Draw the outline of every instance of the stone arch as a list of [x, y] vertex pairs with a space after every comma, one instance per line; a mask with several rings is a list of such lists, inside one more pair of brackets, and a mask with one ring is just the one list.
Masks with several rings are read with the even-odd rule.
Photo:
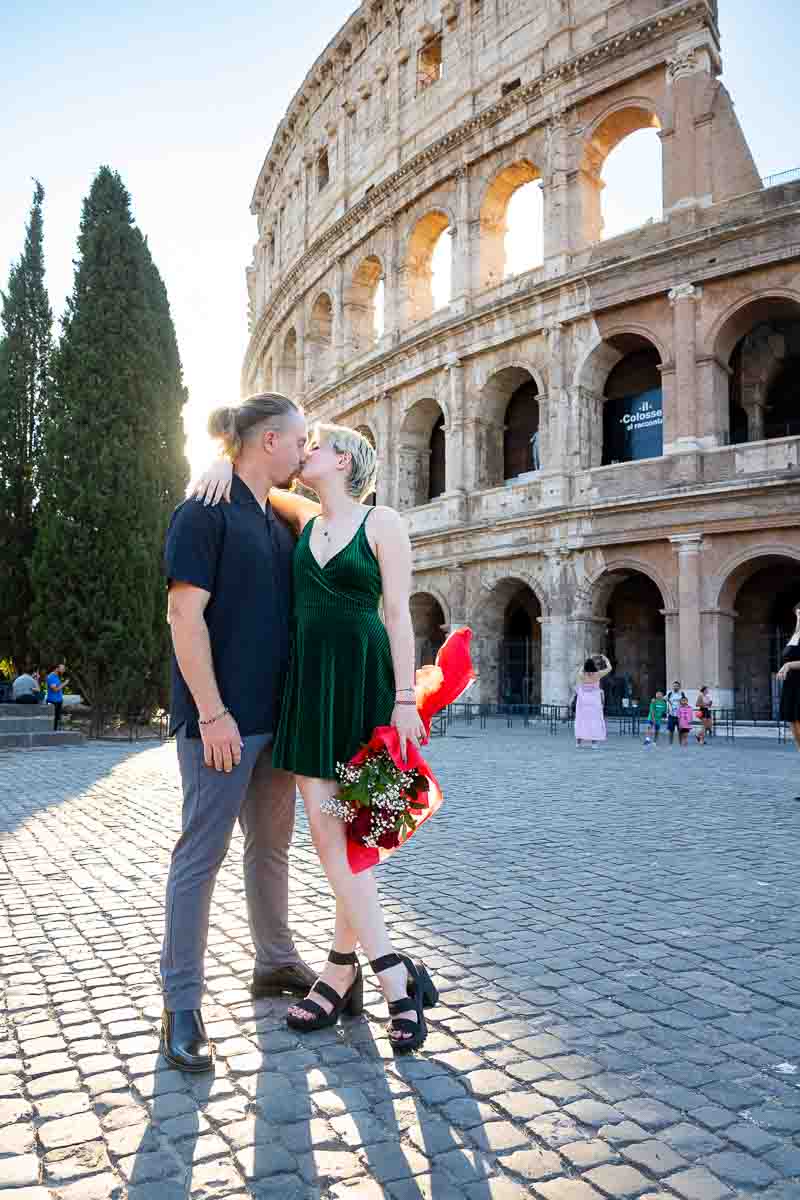
[[536, 581], [524, 573], [514, 571], [493, 581], [473, 622], [477, 636], [477, 649], [480, 667], [481, 698], [485, 701], [509, 704], [539, 704], [542, 698], [542, 628], [541, 619], [545, 612], [542, 594]]
[[308, 381], [311, 386], [323, 382], [328, 376], [331, 370], [333, 353], [333, 303], [329, 292], [323, 291], [316, 298], [311, 308], [306, 339], [306, 353], [308, 361]]
[[293, 325], [285, 334], [281, 346], [280, 373], [279, 377], [281, 390], [292, 399], [298, 394], [300, 389], [301, 365], [299, 360], [297, 331]]
[[382, 261], [376, 254], [370, 254], [361, 260], [353, 274], [351, 282], [344, 298], [345, 319], [353, 354], [358, 354], [374, 348], [382, 334], [384, 322], [384, 304], [385, 298], [384, 279], [385, 275]]
[[640, 707], [647, 705], [657, 689], [665, 690], [667, 684], [665, 611], [670, 610], [669, 593], [653, 568], [636, 560], [619, 559], [610, 563], [593, 579], [592, 602], [594, 618], [605, 624], [605, 644], [599, 648], [609, 656], [613, 669], [604, 688], [613, 705], [619, 705], [623, 699], [638, 700]]
[[[361, 424], [354, 426], [355, 431], [364, 437], [376, 451], [378, 450], [377, 439], [375, 433], [370, 425], [362, 422]], [[376, 491], [371, 491], [364, 499], [365, 502], [373, 506], [377, 504], [377, 495]]]
[[429, 589], [412, 592], [410, 599], [410, 609], [415, 641], [415, 664], [417, 668], [433, 663], [439, 650], [445, 641], [447, 619], [445, 606], [439, 596]]
[[794, 631], [794, 607], [800, 600], [800, 549], [778, 544], [752, 547], [731, 557], [715, 579], [717, 602], [714, 612], [718, 633], [718, 643], [715, 647], [718, 679], [721, 691], [730, 693], [730, 702], [742, 716], [770, 719], [778, 716], [780, 688], [775, 676], [780, 664], [783, 647]]
[[723, 428], [727, 425], [728, 441], [736, 443], [800, 434], [800, 417], [795, 400], [800, 382], [800, 298], [783, 288], [740, 299], [718, 319], [709, 335], [717, 361], [728, 370], [727, 380], [720, 380], [723, 397], [727, 381], [727, 411], [723, 400], [720, 417]]
[[437, 206], [420, 217], [415, 223], [408, 236], [403, 269], [403, 306], [406, 323], [414, 323], [428, 319], [435, 310], [432, 259], [440, 238], [455, 231], [455, 224], [451, 215], [446, 208]]
[[541, 466], [538, 435], [534, 440], [540, 429], [540, 392], [536, 377], [528, 367], [520, 365], [509, 365], [498, 368], [490, 375], [481, 389], [479, 404], [478, 486], [482, 488], [500, 485], [503, 481], [535, 469], [535, 453], [539, 455], [538, 461]]
[[443, 493], [446, 486], [444, 454], [445, 448], [445, 414], [437, 400], [427, 395], [409, 406], [402, 422], [398, 442], [398, 461], [399, 473], [398, 502], [401, 510], [427, 503]]
[[579, 465], [585, 469], [643, 458], [658, 457], [663, 453], [663, 398], [661, 371], [665, 359], [663, 347], [651, 331], [642, 326], [630, 325], [610, 331], [589, 350], [576, 370], [576, 451]]
[[[525, 186], [541, 179], [541, 172], [529, 159], [521, 158], [505, 165], [497, 172], [486, 188], [480, 205], [479, 288], [484, 289], [498, 285], [507, 274], [507, 258], [506, 237], [509, 232], [507, 218], [509, 205], [515, 193]], [[522, 268], [526, 270], [541, 264], [544, 259], [540, 256], [539, 261]]]
[[[609, 157], [627, 138], [641, 130], [660, 130], [663, 126], [663, 120], [656, 105], [648, 97], [628, 97], [613, 104], [602, 112], [589, 129], [584, 140], [579, 171], [579, 178], [581, 190], [582, 236], [585, 243], [599, 242], [603, 234], [603, 223], [601, 195], [605, 186], [601, 177], [605, 164]], [[664, 173], [662, 164], [660, 189], [663, 203], [663, 185]]]
[[257, 384], [258, 387], [261, 391], [270, 392], [274, 390], [274, 374], [272, 349], [270, 345], [263, 354]]
[[664, 601], [664, 608], [669, 611], [677, 610], [677, 595], [673, 587], [663, 575], [650, 563], [639, 558], [623, 556], [606, 561], [587, 578], [586, 586], [591, 595], [591, 608], [594, 616], [603, 616], [602, 608], [604, 593], [602, 589], [604, 579], [613, 574], [638, 573], [647, 577], [658, 589]]

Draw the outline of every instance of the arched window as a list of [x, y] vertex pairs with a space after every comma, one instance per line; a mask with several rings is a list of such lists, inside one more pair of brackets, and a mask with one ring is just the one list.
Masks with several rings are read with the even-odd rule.
[[382, 264], [376, 256], [368, 256], [359, 266], [354, 275], [349, 295], [345, 298], [346, 319], [349, 325], [353, 352], [357, 354], [372, 348], [383, 335], [384, 327], [384, 304], [385, 296]]
[[425, 398], [414, 404], [405, 417], [400, 432], [398, 442], [399, 474], [399, 508], [408, 508], [424, 504], [442, 494], [446, 488], [444, 417], [439, 405], [433, 398]]
[[326, 188], [330, 179], [329, 157], [326, 150], [322, 150], [317, 160], [317, 191], [320, 192]]
[[309, 357], [309, 384], [318, 384], [326, 378], [330, 370], [331, 365], [333, 322], [333, 308], [331, 300], [327, 293], [322, 293], [317, 299], [312, 310], [307, 339], [307, 350]]
[[433, 428], [429, 444], [430, 460], [428, 494], [428, 499], [432, 500], [443, 494], [445, 490], [445, 426], [444, 417], [440, 416]]
[[504, 479], [511, 479], [534, 470], [538, 470], [540, 465], [539, 444], [539, 403], [537, 397], [538, 390], [535, 381], [529, 380], [518, 387], [511, 397], [505, 415], [504, 444]]
[[659, 351], [646, 343], [642, 348], [630, 352], [613, 368], [606, 381], [603, 414], [603, 465], [661, 456], [663, 452], [663, 428], [662, 389]]
[[451, 297], [452, 271], [452, 238], [447, 215], [439, 211], [431, 212], [417, 224], [409, 241], [405, 274], [407, 319], [412, 323], [427, 319], [437, 310], [449, 304]]
[[284, 339], [281, 363], [281, 390], [292, 399], [298, 394], [298, 352], [296, 331], [293, 326], [287, 333]]
[[608, 115], [594, 131], [585, 147], [579, 181], [581, 191], [582, 231], [585, 242], [592, 243], [662, 218], [663, 176], [659, 120], [652, 110], [633, 104]]
[[480, 221], [480, 287], [484, 289], [496, 286], [505, 278], [538, 267], [543, 261], [543, 202], [538, 170], [529, 160], [520, 160], [501, 171], [491, 183], [481, 204]]

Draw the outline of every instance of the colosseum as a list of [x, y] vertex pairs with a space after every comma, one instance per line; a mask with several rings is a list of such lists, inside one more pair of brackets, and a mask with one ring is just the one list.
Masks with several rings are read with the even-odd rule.
[[[250, 336], [241, 378], [244, 392], [276, 387], [302, 400], [310, 417], [348, 424], [372, 437], [382, 464], [376, 501], [405, 510], [415, 551], [413, 614], [420, 662], [429, 659], [450, 629], [468, 623], [474, 630], [481, 699], [514, 703], [567, 702], [578, 663], [591, 651], [606, 650], [615, 666], [611, 689], [629, 703], [678, 678], [687, 690], [710, 684], [717, 704], [749, 712], [774, 712], [776, 667], [800, 589], [800, 171], [762, 181], [723, 83], [715, 0], [371, 0], [362, 4], [315, 62], [276, 131], [251, 198], [259, 234], [248, 276]], [[656, 173], [657, 210], [645, 223], [618, 233], [608, 228], [607, 160], [630, 137], [655, 140], [640, 169]], [[511, 262], [509, 237], [514, 198], [524, 190], [530, 202], [515, 244], [526, 252]]]

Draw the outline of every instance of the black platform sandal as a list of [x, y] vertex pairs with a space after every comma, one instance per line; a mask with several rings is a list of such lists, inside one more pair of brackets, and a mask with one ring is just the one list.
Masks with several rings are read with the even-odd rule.
[[[420, 1047], [426, 1039], [428, 1030], [424, 1011], [425, 1007], [434, 1004], [438, 998], [438, 993], [426, 969], [423, 964], [416, 965], [407, 957], [393, 952], [370, 962], [371, 968], [376, 975], [399, 965], [404, 965], [409, 975], [408, 994], [405, 998], [387, 1003], [391, 1019], [389, 1037], [395, 1051], [405, 1053]], [[415, 1012], [417, 1018], [415, 1022], [401, 1016], [402, 1012]], [[398, 1038], [392, 1036], [392, 1031], [410, 1036]]]
[[[334, 1026], [342, 1013], [346, 1012], [351, 1016], [360, 1016], [363, 1011], [363, 975], [356, 953], [342, 954], [332, 949], [328, 956], [328, 961], [336, 965], [356, 965], [356, 973], [353, 982], [343, 997], [331, 986], [319, 979], [315, 982], [309, 996], [291, 1006], [312, 1014], [312, 1020], [305, 1020], [287, 1011], [287, 1026], [298, 1031], [313, 1031]], [[334, 1006], [330, 1012], [326, 1012], [312, 997], [315, 991]]]

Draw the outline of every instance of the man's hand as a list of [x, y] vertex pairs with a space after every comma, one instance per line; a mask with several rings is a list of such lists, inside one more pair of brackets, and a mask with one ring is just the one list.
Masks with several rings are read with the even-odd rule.
[[243, 744], [236, 722], [232, 715], [227, 714], [208, 726], [199, 726], [203, 745], [205, 766], [229, 773], [240, 763]]

